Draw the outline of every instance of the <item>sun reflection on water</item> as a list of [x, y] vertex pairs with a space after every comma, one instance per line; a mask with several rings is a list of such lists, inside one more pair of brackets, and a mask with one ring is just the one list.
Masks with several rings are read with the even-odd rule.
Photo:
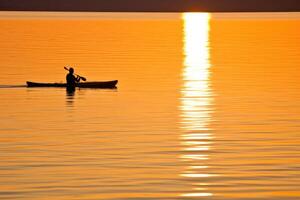
[[[211, 132], [209, 125], [211, 120], [212, 92], [210, 88], [210, 69], [209, 46], [209, 28], [210, 14], [206, 13], [183, 13], [184, 29], [184, 55], [185, 53], [183, 76], [183, 84], [181, 92], [181, 127], [183, 131], [181, 138], [184, 148], [184, 153], [180, 158], [189, 164], [186, 169], [180, 176], [191, 179], [193, 183], [193, 186], [206, 183], [203, 181], [216, 175], [208, 173], [209, 165], [208, 167], [207, 162], [210, 158], [208, 152], [211, 148], [212, 143], [214, 138]], [[200, 197], [210, 196], [214, 195], [205, 188], [193, 187], [194, 190], [181, 195], [185, 197]]]

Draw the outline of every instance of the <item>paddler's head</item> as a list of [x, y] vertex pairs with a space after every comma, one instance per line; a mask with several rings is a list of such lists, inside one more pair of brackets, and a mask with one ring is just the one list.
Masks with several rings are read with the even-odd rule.
[[69, 73], [72, 74], [74, 73], [74, 69], [72, 67], [69, 69]]

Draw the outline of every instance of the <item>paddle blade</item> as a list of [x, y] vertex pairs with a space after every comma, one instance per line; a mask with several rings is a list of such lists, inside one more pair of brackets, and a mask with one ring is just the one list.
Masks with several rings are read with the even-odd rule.
[[70, 70], [66, 67], [63, 68], [68, 71]]
[[87, 79], [85, 77], [81, 77], [80, 76], [81, 80], [86, 81]]

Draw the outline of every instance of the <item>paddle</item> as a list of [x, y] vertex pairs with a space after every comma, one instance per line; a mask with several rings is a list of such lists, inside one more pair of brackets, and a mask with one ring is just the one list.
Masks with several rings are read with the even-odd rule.
[[[85, 81], [88, 80], [86, 78], [81, 76], [77, 74], [73, 74], [77, 76], [82, 80]], [[69, 71], [69, 68], [65, 67], [63, 68], [68, 71]]]

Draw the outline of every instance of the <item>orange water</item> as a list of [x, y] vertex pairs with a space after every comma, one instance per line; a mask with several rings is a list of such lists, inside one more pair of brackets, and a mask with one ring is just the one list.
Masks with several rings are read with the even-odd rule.
[[[0, 199], [112, 199], [116, 200], [143, 199], [210, 199], [214, 200], [251, 199], [300, 199], [300, 182], [300, 118], [300, 13], [255, 14], [158, 13], [154, 14], [136, 13], [44, 13], [0, 12], [0, 157]], [[119, 79], [118, 90], [105, 90], [85, 89], [77, 90], [74, 95], [69, 95], [62, 88], [32, 89], [21, 87], [27, 80], [45, 82], [64, 82], [66, 72], [62, 68], [67, 65], [75, 66], [75, 71], [91, 81]]]

